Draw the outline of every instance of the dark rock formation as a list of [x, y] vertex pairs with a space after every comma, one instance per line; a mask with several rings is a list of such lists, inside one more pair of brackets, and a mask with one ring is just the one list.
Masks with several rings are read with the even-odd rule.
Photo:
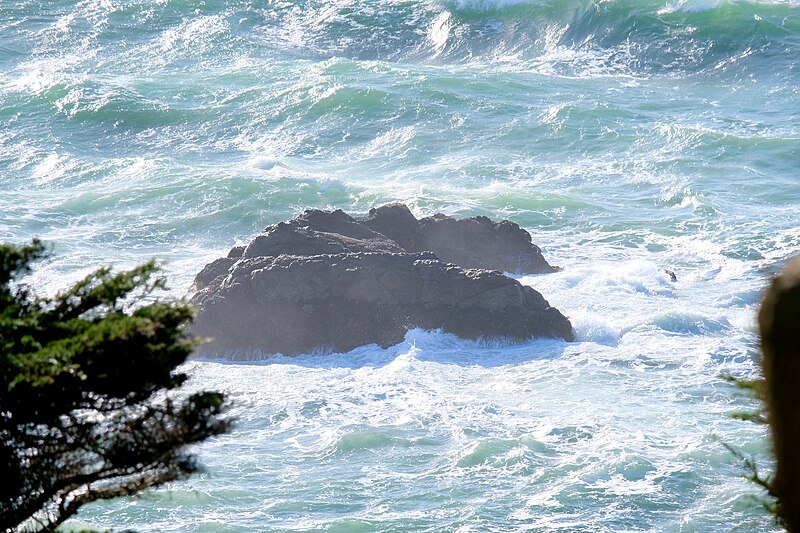
[[234, 247], [226, 258], [220, 258], [207, 265], [195, 278], [195, 285], [201, 289], [207, 286], [218, 276], [226, 274], [232, 265], [240, 259], [248, 259], [283, 255], [304, 256], [314, 256], [328, 254], [367, 252], [404, 252], [398, 244], [384, 235], [368, 228], [340, 210], [329, 212], [317, 210], [309, 210], [289, 222], [283, 222], [269, 226], [246, 247]]
[[[485, 259], [485, 264], [527, 266], [553, 271], [525, 231], [509, 222], [495, 223], [483, 217], [461, 220], [439, 215], [417, 220], [404, 205], [394, 204], [373, 210], [368, 218], [356, 219], [341, 212], [308, 211], [289, 222], [269, 226], [247, 246], [234, 248], [228, 256], [208, 264], [195, 280], [200, 290], [191, 301], [200, 309], [192, 332], [215, 339], [202, 348], [202, 353], [273, 353], [296, 354], [318, 349], [344, 351], [373, 342], [384, 347], [399, 343], [410, 328], [441, 329], [465, 338], [500, 337], [519, 339], [539, 337], [573, 338], [571, 323], [536, 291], [496, 271], [463, 268], [452, 263], [455, 258], [470, 266], [481, 260], [475, 248], [496, 255]], [[429, 244], [432, 251], [418, 251]], [[472, 251], [460, 251], [458, 244]]]
[[319, 348], [346, 351], [365, 344], [375, 343], [387, 347], [402, 341], [407, 330], [415, 327], [444, 330], [465, 338], [494, 337], [529, 338], [539, 336], [572, 339], [570, 323], [536, 291], [495, 271], [467, 270], [440, 261], [430, 253], [406, 253], [372, 252], [301, 257], [285, 255], [246, 259], [237, 263], [218, 285], [198, 293], [192, 302], [202, 307], [196, 322], [196, 330], [217, 340], [208, 347], [215, 352], [258, 351], [264, 353], [296, 354]]
[[532, 244], [530, 234], [511, 221], [494, 222], [486, 217], [479, 216], [460, 220], [440, 214], [417, 220], [405, 204], [394, 203], [370, 210], [368, 217], [359, 220], [363, 225], [388, 237], [398, 243], [404, 250], [412, 252], [431, 251], [441, 260], [467, 268], [481, 268], [521, 274], [551, 273], [559, 270], [545, 260], [538, 246]]
[[762, 353], [762, 366], [765, 379], [765, 392], [768, 417], [776, 462], [776, 468], [770, 491], [779, 500], [778, 513], [789, 531], [800, 531], [800, 425], [800, 335], [800, 258], [795, 258], [774, 281], [766, 293], [759, 313]]

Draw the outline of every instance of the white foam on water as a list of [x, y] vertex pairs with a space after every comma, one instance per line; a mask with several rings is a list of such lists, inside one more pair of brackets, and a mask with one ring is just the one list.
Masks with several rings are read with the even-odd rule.
[[[59, 11], [48, 24], [0, 21], [12, 55], [0, 85], [0, 107], [9, 124], [0, 134], [0, 235], [17, 243], [37, 234], [56, 244], [55, 256], [34, 273], [31, 282], [47, 295], [110, 261], [124, 269], [153, 256], [165, 258], [175, 296], [189, 294], [192, 277], [205, 263], [250, 240], [261, 228], [312, 207], [337, 208], [359, 215], [386, 201], [405, 201], [418, 217], [435, 213], [507, 217], [526, 227], [560, 273], [518, 277], [570, 317], [578, 340], [465, 341], [444, 333], [411, 330], [397, 347], [365, 346], [344, 354], [315, 353], [292, 357], [235, 353], [244, 360], [191, 361], [192, 387], [224, 390], [234, 403], [235, 430], [197, 448], [209, 472], [136, 499], [94, 504], [80, 516], [92, 528], [180, 531], [325, 530], [397, 531], [580, 530], [593, 531], [774, 529], [723, 441], [765, 459], [766, 429], [730, 418], [731, 413], [758, 407], [719, 375], [757, 376], [755, 313], [763, 283], [800, 244], [795, 225], [797, 194], [791, 159], [796, 127], [785, 117], [796, 93], [789, 68], [774, 88], [751, 67], [761, 55], [739, 50], [710, 62], [718, 78], [643, 70], [663, 43], [622, 41], [606, 46], [595, 34], [572, 44], [563, 3], [552, 17], [546, 3], [507, 1], [286, 3], [240, 11], [238, 3], [80, 1]], [[672, 23], [723, 3], [686, 1], [638, 6], [645, 14], [671, 8]], [[597, 19], [600, 30], [625, 19], [624, 2], [591, 5], [620, 19]], [[541, 12], [546, 23], [530, 31], [515, 15]], [[393, 51], [377, 40], [403, 36]], [[140, 121], [116, 122], [130, 110]], [[689, 43], [699, 30], [682, 28]], [[364, 35], [376, 41], [362, 51]]]
[[677, 12], [700, 13], [713, 10], [727, 3], [733, 3], [738, 0], [680, 0], [676, 2], [671, 2], [662, 9], [658, 11], [658, 14], [668, 14]]
[[455, 5], [460, 9], [490, 10], [507, 8], [508, 7], [523, 4], [547, 5], [541, 0], [455, 0]]
[[262, 156], [257, 156], [250, 159], [250, 164], [253, 168], [270, 171], [278, 167], [283, 166], [280, 160], [272, 157]]

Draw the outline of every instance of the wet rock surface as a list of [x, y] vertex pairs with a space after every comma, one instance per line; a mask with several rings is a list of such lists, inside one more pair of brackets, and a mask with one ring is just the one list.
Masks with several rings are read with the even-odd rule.
[[503, 275], [499, 269], [523, 273], [553, 272], [526, 232], [511, 222], [493, 222], [484, 216], [460, 220], [440, 215], [417, 220], [404, 204], [391, 204], [371, 211], [368, 217], [356, 219], [340, 211], [309, 210], [291, 221], [269, 226], [247, 246], [233, 248], [227, 257], [210, 262], [195, 278], [199, 291], [190, 301], [200, 309], [191, 333], [214, 339], [199, 350], [201, 355], [245, 356], [278, 353], [290, 355], [318, 350], [345, 351], [373, 342], [385, 348], [401, 341], [411, 328], [441, 329], [467, 339], [552, 337], [573, 340], [571, 323], [535, 290]]

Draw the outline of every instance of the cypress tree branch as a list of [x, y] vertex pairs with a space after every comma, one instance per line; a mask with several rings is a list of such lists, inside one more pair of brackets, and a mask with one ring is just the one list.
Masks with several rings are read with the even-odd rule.
[[30, 271], [32, 262], [48, 254], [41, 242], [34, 241], [28, 246], [0, 245], [0, 469], [0, 531], [11, 531], [23, 524], [50, 532], [92, 501], [136, 494], [146, 489], [186, 477], [201, 467], [187, 447], [229, 430], [231, 420], [224, 416], [227, 406], [223, 394], [205, 391], [189, 395], [180, 389], [189, 377], [177, 369], [192, 352], [195, 342], [183, 333], [194, 312], [184, 304], [147, 301], [152, 292], [165, 286], [154, 261], [117, 275], [103, 267], [52, 299], [35, 297], [18, 279]]

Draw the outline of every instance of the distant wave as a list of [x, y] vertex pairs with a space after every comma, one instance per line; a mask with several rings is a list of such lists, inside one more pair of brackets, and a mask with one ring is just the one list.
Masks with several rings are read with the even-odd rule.
[[[42, 15], [33, 5], [27, 10], [0, 8], [0, 28], [5, 28], [2, 42], [28, 41], [47, 57], [73, 49], [100, 62], [121, 62], [135, 65], [172, 63], [214, 61], [246, 56], [283, 60], [340, 58], [443, 65], [453, 64], [492, 63], [504, 68], [583, 76], [617, 74], [637, 76], [684, 75], [700, 72], [729, 72], [751, 75], [796, 69], [800, 56], [800, 2], [794, 0], [763, 2], [727, 0], [622, 0], [607, 2], [592, 0], [455, 0], [354, 2], [347, 0], [288, 1], [256, 7], [245, 2], [230, 0], [195, 8], [186, 3], [170, 3], [155, 11], [133, 2], [121, 2], [110, 7], [65, 4], [54, 25], [41, 26]], [[0, 58], [20, 46], [0, 47]]]
[[267, 27], [260, 29], [277, 51], [316, 59], [333, 56], [349, 58], [441, 64], [493, 63], [518, 70], [544, 71], [566, 75], [597, 75], [620, 74], [638, 76], [675, 75], [732, 70], [760, 75], [765, 70], [795, 68], [800, 56], [800, 4], [795, 1], [771, 2], [746, 2], [731, 0], [621, 0], [607, 3], [590, 0], [441, 0], [429, 2], [373, 2], [358, 4], [340, 0], [333, 2], [308, 2], [270, 12]]
[[555, 73], [574, 74], [680, 75], [708, 71], [712, 72], [738, 67], [754, 75], [777, 67], [795, 68], [800, 50], [800, 4], [796, 2], [743, 2], [731, 0], [679, 0], [665, 3], [628, 0], [605, 2], [578, 0], [569, 2], [504, 0], [454, 0], [439, 4], [453, 13], [450, 24], [450, 39], [446, 56], [455, 61], [508, 57], [522, 64], [551, 68]]

